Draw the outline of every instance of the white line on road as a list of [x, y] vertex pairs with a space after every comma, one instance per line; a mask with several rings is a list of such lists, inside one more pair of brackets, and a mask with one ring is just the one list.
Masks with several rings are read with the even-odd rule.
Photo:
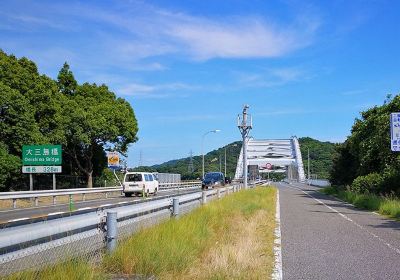
[[47, 214], [47, 216], [49, 216], [61, 214], [66, 213], [64, 212], [55, 212]]
[[84, 210], [92, 209], [92, 207], [85, 207], [77, 209], [77, 211]]
[[277, 189], [276, 208], [276, 213], [275, 217], [276, 223], [275, 232], [274, 249], [274, 253], [275, 259], [273, 272], [271, 276], [273, 280], [282, 280], [282, 259], [281, 242], [281, 238], [280, 217], [280, 208], [279, 193], [279, 189]]
[[27, 217], [23, 218], [20, 218], [7, 221], [9, 222], [13, 222], [25, 220], [30, 219]]
[[327, 205], [323, 202], [310, 194], [297, 187], [287, 186], [290, 188], [298, 190], [302, 192], [310, 197], [319, 203], [323, 205], [332, 211], [336, 212], [338, 214], [343, 218], [348, 221], [354, 224], [354, 225], [368, 233], [389, 248], [394, 251], [398, 254], [400, 254], [400, 250], [389, 243], [374, 233], [370, 231], [347, 216], [343, 214], [337, 210]]

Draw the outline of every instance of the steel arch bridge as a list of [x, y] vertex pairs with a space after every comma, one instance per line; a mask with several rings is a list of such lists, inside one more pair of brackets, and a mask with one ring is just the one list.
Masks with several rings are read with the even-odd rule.
[[[247, 164], [250, 170], [256, 168], [260, 174], [269, 172], [274, 173], [287, 173], [288, 180], [297, 180], [303, 182], [306, 180], [304, 171], [302, 158], [300, 150], [300, 146], [297, 138], [295, 136], [289, 139], [270, 139], [258, 140], [251, 138], [247, 138]], [[243, 178], [243, 146], [238, 160], [235, 175], [236, 180]], [[272, 169], [268, 169], [268, 167], [272, 167]]]

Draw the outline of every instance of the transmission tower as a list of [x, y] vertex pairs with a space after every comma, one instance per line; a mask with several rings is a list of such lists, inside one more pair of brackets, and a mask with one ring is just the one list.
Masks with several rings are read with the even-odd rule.
[[138, 165], [139, 167], [143, 165], [143, 157], [142, 150], [140, 150], [139, 160]]
[[189, 173], [193, 173], [194, 171], [193, 157], [193, 153], [191, 149], [190, 154], [190, 160], [188, 166], [188, 171]]

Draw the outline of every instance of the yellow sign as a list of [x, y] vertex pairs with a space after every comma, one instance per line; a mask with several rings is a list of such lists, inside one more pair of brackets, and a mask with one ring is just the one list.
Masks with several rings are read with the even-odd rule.
[[119, 153], [117, 152], [110, 152], [107, 154], [108, 162], [108, 167], [119, 167]]

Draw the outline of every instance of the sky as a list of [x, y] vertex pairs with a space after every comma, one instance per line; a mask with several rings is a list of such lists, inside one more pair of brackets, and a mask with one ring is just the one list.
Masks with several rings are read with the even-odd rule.
[[249, 104], [249, 112], [253, 118], [253, 128], [250, 135], [257, 139], [270, 139], [309, 136], [324, 141], [343, 142], [350, 133], [351, 126], [362, 111], [372, 106], [382, 104], [388, 94], [398, 94], [400, 77], [400, 25], [398, 16], [400, 1], [376, 0], [355, 0], [305, 1], [287, 0], [267, 1], [263, 0], [107, 1], [39, 1], [4, 0], [0, 7], [0, 48], [19, 57], [25, 56], [37, 63], [40, 72], [55, 79], [65, 60], [69, 64], [78, 82], [105, 84], [119, 97], [126, 99], [133, 107], [139, 126], [138, 141], [130, 146], [128, 154], [128, 166], [151, 165], [189, 156], [191, 150], [195, 156], [201, 154], [202, 135], [210, 130], [221, 129], [221, 133], [209, 134], [204, 138], [204, 153], [242, 138], [235, 121], [244, 104]]

